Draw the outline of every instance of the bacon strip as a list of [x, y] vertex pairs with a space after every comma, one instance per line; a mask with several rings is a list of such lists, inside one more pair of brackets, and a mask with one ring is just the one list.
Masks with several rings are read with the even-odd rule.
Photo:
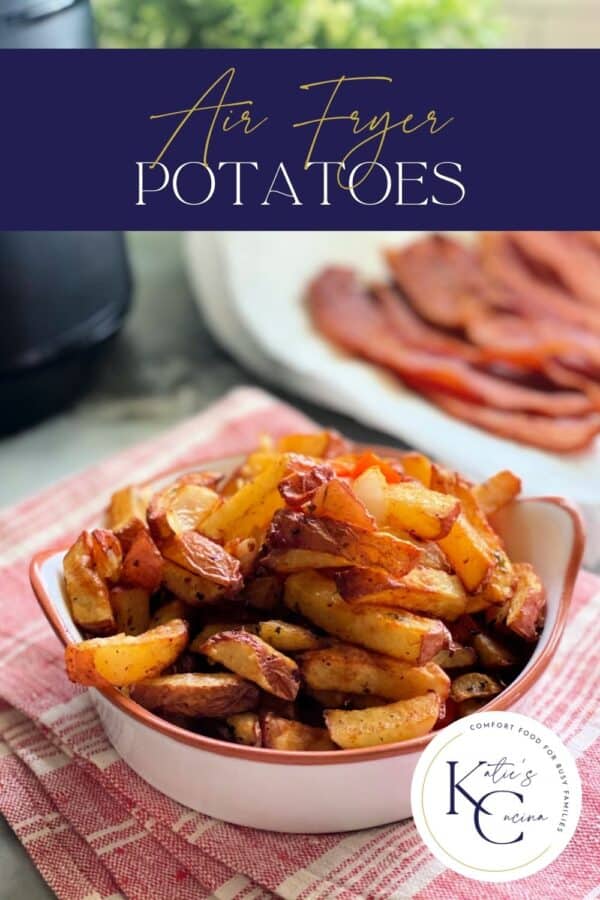
[[395, 333], [409, 346], [435, 354], [457, 357], [468, 362], [475, 362], [480, 360], [482, 355], [478, 349], [465, 341], [447, 334], [433, 327], [419, 317], [394, 288], [384, 284], [377, 284], [372, 287], [373, 293], [387, 321]]
[[480, 234], [480, 244], [484, 269], [490, 277], [513, 292], [518, 301], [512, 310], [528, 318], [541, 319], [554, 319], [591, 330], [595, 335], [600, 335], [600, 310], [576, 302], [566, 293], [558, 287], [539, 280], [528, 266], [509, 236], [502, 233], [488, 233]]
[[554, 284], [583, 303], [600, 308], [600, 257], [590, 248], [568, 233], [562, 232], [538, 232], [517, 231], [507, 233], [508, 237], [529, 263], [535, 274], [542, 280], [550, 284]]
[[385, 255], [393, 277], [396, 283], [422, 317], [435, 325], [446, 328], [461, 328], [472, 316], [474, 309], [490, 307], [495, 308], [512, 308], [514, 300], [506, 289], [493, 285], [485, 275], [476, 254], [464, 245], [440, 235], [430, 235], [400, 249], [388, 251]]
[[391, 369], [407, 383], [419, 390], [440, 391], [505, 410], [521, 410], [535, 412], [548, 416], [583, 416], [593, 408], [588, 398], [575, 392], [544, 392], [514, 384], [508, 381], [472, 369], [461, 360], [440, 356], [409, 348], [390, 329], [386, 319], [372, 296], [361, 286], [352, 270], [340, 268], [328, 268], [310, 285], [308, 303], [314, 320], [319, 330], [337, 344], [362, 357]]
[[440, 393], [428, 393], [428, 398], [446, 412], [475, 426], [512, 440], [555, 452], [572, 452], [586, 449], [600, 431], [600, 417], [597, 413], [582, 418], [562, 417], [552, 418], [520, 412], [510, 412], [494, 409], [471, 403], [456, 397]]

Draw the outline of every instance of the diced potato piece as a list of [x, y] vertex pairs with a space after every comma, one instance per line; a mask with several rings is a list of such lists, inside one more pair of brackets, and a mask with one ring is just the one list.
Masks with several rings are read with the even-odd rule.
[[347, 559], [341, 556], [328, 553], [297, 549], [289, 550], [273, 550], [261, 561], [264, 565], [276, 572], [284, 574], [302, 571], [308, 569], [331, 568], [338, 568], [350, 565]]
[[498, 609], [497, 605], [492, 603], [488, 598], [484, 596], [482, 592], [467, 595], [467, 600], [465, 608], [465, 613], [470, 615], [488, 609], [493, 606]]
[[441, 651], [435, 656], [433, 661], [443, 669], [447, 669], [466, 668], [475, 664], [478, 655], [472, 646], [464, 646], [453, 642], [449, 648]]
[[[459, 579], [441, 570], [417, 566], [396, 582], [386, 586], [382, 578], [378, 583], [376, 578], [369, 580], [369, 570], [359, 570], [355, 569], [340, 573], [336, 580], [342, 596], [355, 606], [372, 605], [398, 607], [413, 611], [425, 613], [452, 621], [465, 611], [467, 596]], [[363, 587], [366, 592], [360, 594]]]
[[110, 601], [115, 615], [117, 632], [131, 635], [137, 635], [149, 629], [150, 619], [149, 611], [150, 601], [150, 594], [146, 589], [117, 586], [112, 589], [110, 595]]
[[473, 592], [480, 586], [493, 567], [496, 561], [495, 555], [482, 536], [471, 524], [467, 519], [465, 515], [461, 513], [448, 535], [438, 542], [467, 590]]
[[323, 639], [316, 635], [306, 627], [280, 620], [279, 619], [262, 621], [257, 624], [244, 626], [249, 631], [256, 634], [267, 643], [276, 649], [283, 652], [298, 652], [317, 649], [323, 645]]
[[103, 580], [117, 582], [120, 576], [123, 559], [121, 546], [117, 537], [113, 532], [106, 529], [95, 529], [91, 534], [91, 548], [94, 567]]
[[186, 645], [188, 638], [188, 626], [184, 620], [174, 620], [169, 623], [135, 636], [119, 634], [111, 637], [92, 639], [65, 647], [65, 659], [67, 674], [72, 681], [80, 684], [98, 687], [104, 687], [108, 685], [126, 686], [160, 674], [164, 669], [173, 664]]
[[432, 464], [430, 459], [421, 453], [415, 452], [409, 452], [401, 454], [401, 461], [404, 472], [421, 483], [426, 488], [430, 488]]
[[493, 669], [509, 667], [516, 665], [517, 660], [514, 654], [501, 641], [483, 632], [481, 632], [473, 637], [473, 646], [483, 667]]
[[262, 746], [262, 737], [259, 719], [257, 714], [250, 712], [246, 712], [227, 717], [227, 723], [231, 728], [235, 742], [241, 744], [248, 746]]
[[225, 673], [187, 673], [154, 677], [140, 682], [132, 688], [131, 697], [146, 708], [164, 710], [170, 713], [196, 717], [223, 717], [246, 712], [257, 707], [260, 692], [255, 685], [236, 675]]
[[499, 693], [502, 689], [501, 684], [489, 675], [482, 673], [474, 672], [470, 672], [459, 676], [452, 682], [450, 693], [451, 698], [457, 703], [474, 698], [489, 698]]
[[163, 559], [148, 530], [143, 527], [139, 527], [124, 557], [121, 573], [121, 580], [126, 584], [147, 589], [151, 593], [158, 589], [162, 580], [163, 570]]
[[422, 736], [430, 732], [438, 720], [440, 709], [440, 697], [432, 692], [425, 695], [365, 710], [326, 710], [325, 720], [330, 735], [335, 744], [344, 749], [353, 749], [399, 742]]
[[147, 519], [150, 530], [154, 538], [159, 544], [175, 535], [197, 528], [219, 502], [219, 496], [213, 488], [214, 484], [219, 481], [221, 476], [214, 473], [207, 472], [188, 474], [154, 494], [148, 506]]
[[153, 628], [165, 624], [170, 621], [177, 618], [186, 619], [189, 613], [188, 607], [180, 598], [174, 597], [165, 602], [156, 610], [151, 619], [150, 626]]
[[294, 700], [299, 690], [300, 678], [296, 663], [256, 636], [240, 630], [221, 632], [208, 639], [199, 649], [204, 654], [242, 677], [254, 682], [266, 691], [287, 700]]
[[63, 562], [63, 568], [66, 592], [74, 622], [80, 627], [92, 633], [104, 635], [114, 633], [116, 624], [111, 605], [108, 587], [94, 567], [92, 553], [92, 540], [89, 532], [84, 531], [68, 551]]
[[460, 503], [456, 498], [429, 489], [415, 481], [406, 481], [399, 484], [388, 485], [386, 514], [387, 524], [393, 529], [399, 528], [407, 531], [421, 539], [439, 540], [449, 533], [460, 512]]
[[339, 638], [417, 665], [425, 664], [441, 649], [448, 644], [449, 636], [447, 629], [440, 621], [416, 616], [408, 612], [381, 607], [354, 608], [340, 597], [334, 582], [312, 571], [291, 575], [286, 582], [284, 596], [286, 605], [329, 633]]
[[545, 593], [543, 585], [532, 566], [527, 563], [519, 563], [514, 566], [517, 580], [515, 591], [509, 605], [506, 620], [507, 627], [526, 640], [535, 640], [542, 620], [545, 608]]
[[146, 513], [150, 491], [140, 485], [128, 485], [113, 493], [110, 502], [108, 512], [108, 523], [110, 528], [115, 531], [121, 530], [134, 520], [145, 526], [146, 520]]
[[313, 727], [268, 713], [263, 719], [262, 726], [263, 745], [269, 749], [288, 751], [322, 751], [337, 750], [336, 745], [332, 742], [327, 730], [323, 728]]
[[165, 559], [192, 573], [205, 579], [209, 582], [223, 587], [225, 592], [230, 596], [239, 592], [243, 585], [239, 561], [213, 541], [194, 531], [189, 531], [172, 537], [162, 544], [162, 553]]
[[386, 524], [387, 512], [387, 482], [385, 477], [378, 466], [371, 466], [355, 479], [352, 484], [353, 492], [373, 517], [380, 528]]
[[486, 515], [491, 515], [510, 503], [518, 496], [521, 490], [521, 481], [515, 474], [508, 470], [503, 470], [492, 476], [484, 482], [473, 487], [473, 495]]
[[362, 502], [354, 493], [349, 485], [340, 479], [334, 478], [322, 485], [316, 492], [311, 503], [311, 513], [319, 517], [326, 517], [347, 523], [369, 531], [375, 530], [375, 521]]
[[297, 659], [305, 683], [314, 689], [340, 691], [352, 694], [375, 694], [390, 700], [406, 699], [424, 694], [432, 690], [444, 698], [449, 695], [450, 683], [448, 676], [434, 663], [417, 666], [355, 646], [339, 643], [327, 648], [305, 652]]
[[246, 538], [267, 527], [276, 511], [285, 504], [278, 490], [279, 483], [286, 475], [289, 463], [289, 456], [284, 454], [276, 456], [250, 481], [229, 497], [202, 522], [200, 530], [208, 537], [223, 542], [236, 538]]
[[328, 448], [330, 441], [330, 433], [326, 431], [306, 434], [293, 434], [287, 435], [279, 439], [277, 448], [280, 453], [294, 453], [310, 457], [323, 458]]
[[228, 587], [218, 584], [177, 565], [169, 560], [165, 560], [163, 567], [163, 583], [170, 592], [191, 606], [201, 606], [217, 602], [229, 594]]
[[[287, 550], [296, 549], [328, 554], [345, 560], [346, 564], [372, 568], [380, 568], [399, 578], [410, 570], [416, 562], [419, 554], [414, 546], [382, 531], [369, 531], [332, 519], [307, 516], [298, 512], [286, 509], [278, 511], [274, 517], [267, 538], [268, 547], [273, 550]], [[269, 565], [269, 556], [264, 562]]]

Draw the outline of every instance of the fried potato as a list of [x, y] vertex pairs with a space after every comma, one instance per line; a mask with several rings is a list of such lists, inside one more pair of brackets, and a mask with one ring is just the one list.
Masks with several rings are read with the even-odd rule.
[[323, 645], [324, 640], [305, 627], [277, 619], [262, 621], [258, 623], [244, 626], [246, 630], [257, 635], [269, 645], [282, 652], [298, 652], [317, 649]]
[[374, 605], [396, 607], [429, 614], [452, 621], [465, 612], [467, 596], [459, 579], [443, 571], [422, 566], [417, 566], [400, 579], [390, 582], [378, 576], [375, 571], [364, 569], [352, 569], [339, 573], [336, 577], [337, 586], [343, 598], [356, 606]]
[[121, 530], [134, 520], [145, 526], [146, 512], [150, 493], [148, 489], [139, 485], [128, 485], [113, 493], [108, 507], [108, 526], [115, 531]]
[[405, 473], [419, 482], [426, 488], [430, 488], [432, 464], [430, 459], [421, 453], [415, 452], [408, 452], [401, 454], [401, 461], [402, 467]]
[[160, 605], [154, 613], [150, 621], [150, 627], [153, 628], [167, 623], [174, 619], [186, 619], [189, 614], [189, 610], [185, 603], [179, 598], [173, 597]]
[[116, 628], [117, 632], [129, 635], [137, 635], [147, 630], [150, 623], [150, 594], [145, 588], [113, 587], [110, 593], [110, 600], [116, 620]]
[[486, 515], [491, 515], [510, 503], [521, 493], [521, 481], [515, 474], [508, 470], [503, 470], [492, 476], [484, 482], [473, 487], [473, 495]]
[[531, 565], [527, 563], [517, 563], [514, 567], [517, 581], [514, 594], [509, 604], [506, 617], [506, 624], [508, 628], [526, 640], [535, 640], [544, 615], [545, 605], [545, 593], [542, 583]]
[[279, 453], [293, 453], [305, 456], [323, 458], [327, 451], [330, 441], [330, 433], [326, 431], [304, 434], [292, 434], [281, 437], [277, 444], [277, 449]]
[[258, 688], [253, 684], [236, 675], [225, 673], [188, 673], [162, 676], [146, 679], [138, 683], [132, 688], [130, 696], [141, 705], [150, 710], [159, 708], [174, 714], [180, 714], [192, 717], [224, 717], [253, 710], [258, 705], [259, 693]]
[[512, 651], [508, 648], [500, 641], [486, 633], [481, 632], [473, 637], [473, 647], [483, 667], [493, 669], [512, 667], [517, 664], [517, 659]]
[[420, 539], [439, 540], [449, 534], [460, 512], [460, 502], [455, 498], [427, 488], [417, 481], [406, 481], [399, 484], [388, 485], [387, 492], [386, 519], [388, 525], [393, 529], [399, 528], [407, 531]]
[[275, 512], [284, 505], [284, 501], [278, 489], [279, 484], [288, 472], [289, 464], [289, 454], [279, 454], [274, 456], [258, 474], [233, 494], [225, 499], [204, 521], [199, 528], [203, 534], [212, 539], [225, 542], [234, 538], [242, 538], [251, 537], [256, 531], [260, 531], [268, 526]]
[[162, 576], [164, 586], [177, 597], [189, 605], [198, 607], [217, 602], [230, 594], [226, 586], [217, 584], [178, 565], [168, 560], [164, 560]]
[[73, 682], [89, 686], [104, 687], [110, 684], [118, 686], [128, 686], [144, 679], [156, 676], [173, 663], [186, 646], [188, 638], [188, 627], [186, 622], [178, 619], [136, 636], [118, 634], [111, 637], [92, 639], [65, 647], [65, 663], [68, 676]]
[[64, 557], [63, 568], [65, 587], [72, 617], [75, 623], [86, 631], [101, 635], [113, 634], [116, 628], [116, 624], [110, 601], [109, 589], [100, 575], [94, 567], [93, 558], [92, 539], [88, 531], [83, 531]]
[[233, 539], [225, 543], [224, 550], [238, 561], [241, 574], [244, 579], [250, 578], [253, 574], [257, 564], [258, 558], [261, 552], [265, 535], [263, 534], [259, 539], [255, 537], [240, 539]]
[[243, 585], [243, 581], [238, 560], [213, 541], [194, 531], [189, 531], [170, 538], [162, 544], [162, 553], [165, 559], [194, 574], [201, 577], [209, 582], [224, 587], [224, 594], [231, 595], [238, 593]]
[[186, 475], [154, 494], [151, 499], [147, 511], [147, 521], [153, 538], [159, 545], [170, 538], [183, 532], [197, 528], [219, 502], [219, 496], [213, 487], [222, 478], [217, 473], [201, 472]]
[[443, 650], [437, 653], [433, 660], [437, 665], [444, 669], [466, 668], [475, 664], [477, 660], [477, 654], [475, 650], [472, 646], [465, 646], [452, 642], [449, 648]]
[[376, 525], [375, 521], [362, 502], [354, 493], [348, 484], [340, 479], [333, 478], [317, 489], [311, 502], [310, 513], [318, 517], [325, 517], [347, 523], [369, 531], [374, 531]]
[[140, 527], [126, 552], [121, 571], [121, 580], [126, 584], [147, 589], [151, 593], [158, 589], [161, 583], [163, 572], [163, 559], [147, 528]]
[[258, 714], [250, 712], [236, 714], [228, 717], [227, 722], [233, 732], [234, 742], [248, 746], [262, 746], [262, 736]]
[[202, 648], [208, 639], [221, 632], [242, 630], [245, 626], [240, 622], [234, 622], [230, 621], [221, 621], [209, 622], [205, 624], [191, 642], [189, 646], [190, 651], [197, 653], [202, 653]]
[[262, 732], [263, 746], [274, 750], [293, 751], [328, 751], [337, 749], [325, 728], [313, 727], [269, 713], [264, 716], [262, 723]]
[[261, 561], [264, 566], [275, 572], [285, 574], [304, 571], [308, 569], [333, 568], [340, 568], [350, 565], [344, 557], [330, 553], [299, 549], [291, 549], [289, 550], [272, 550]]
[[486, 674], [475, 672], [470, 672], [459, 676], [451, 682], [450, 696], [457, 703], [470, 699], [489, 698], [497, 694], [502, 690], [502, 686], [497, 680]]
[[398, 701], [384, 706], [361, 710], [325, 710], [325, 719], [328, 731], [335, 744], [344, 749], [353, 749], [399, 742], [422, 736], [431, 731], [438, 720], [440, 709], [440, 699], [437, 694], [431, 692], [426, 695]]
[[242, 677], [254, 682], [266, 691], [286, 700], [295, 700], [300, 686], [300, 678], [298, 668], [295, 662], [276, 650], [256, 635], [241, 630], [220, 632], [209, 639], [198, 649], [210, 659], [219, 663]]
[[440, 621], [416, 616], [406, 611], [379, 607], [356, 608], [345, 602], [338, 593], [334, 581], [320, 576], [317, 572], [309, 571], [289, 576], [285, 584], [284, 603], [292, 610], [299, 613], [330, 634], [341, 639], [417, 665], [425, 664], [440, 650], [447, 646], [449, 641], [448, 631]]
[[378, 531], [372, 532], [332, 519], [309, 516], [288, 509], [278, 511], [273, 518], [267, 537], [267, 545], [274, 550], [304, 550], [325, 554], [344, 559], [347, 565], [354, 565], [372, 568], [380, 568], [399, 578], [412, 568], [418, 558], [418, 552], [414, 546], [387, 533]]
[[438, 542], [467, 590], [471, 592], [477, 589], [488, 575], [496, 562], [496, 558], [493, 552], [488, 546], [482, 535], [474, 528], [462, 512], [447, 536]]
[[95, 529], [91, 534], [91, 548], [94, 567], [102, 579], [106, 581], [117, 582], [120, 576], [123, 559], [121, 545], [117, 537], [112, 531], [105, 529]]
[[340, 691], [350, 694], [375, 694], [390, 700], [406, 699], [424, 694], [432, 689], [444, 699], [450, 691], [450, 680], [440, 667], [433, 662], [422, 666], [414, 666], [396, 659], [355, 646], [339, 643], [327, 648], [305, 652], [298, 657], [298, 662], [303, 679], [312, 689]]
[[281, 601], [283, 592], [283, 587], [279, 577], [272, 575], [262, 575], [254, 578], [246, 584], [241, 596], [242, 600], [249, 606], [255, 609], [266, 611], [271, 611], [277, 608]]

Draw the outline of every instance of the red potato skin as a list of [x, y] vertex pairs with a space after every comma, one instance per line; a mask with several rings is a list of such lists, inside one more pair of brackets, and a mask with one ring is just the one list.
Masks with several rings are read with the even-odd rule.
[[[221, 643], [233, 640], [240, 644], [245, 644], [254, 651], [255, 659], [263, 676], [270, 686], [273, 693], [284, 700], [294, 701], [300, 689], [300, 672], [296, 669], [286, 668], [282, 672], [281, 661], [282, 655], [272, 649], [256, 636], [244, 631], [239, 630], [220, 632], [207, 640], [200, 648], [200, 652], [212, 658], [210, 651]], [[269, 647], [269, 652], [265, 652], [265, 647]]]
[[106, 580], [117, 581], [119, 577], [122, 564], [122, 551], [120, 543], [116, 535], [111, 531], [107, 529], [94, 529], [91, 534], [91, 551], [94, 565], [100, 576]]
[[536, 641], [539, 626], [545, 607], [545, 592], [543, 586], [532, 567], [526, 563], [516, 564], [517, 574], [517, 588], [508, 608], [506, 623], [509, 629], [528, 641]]
[[148, 530], [141, 528], [133, 540], [124, 558], [121, 574], [121, 579], [125, 584], [144, 588], [152, 593], [157, 590], [161, 583], [163, 568], [163, 559]]
[[230, 589], [233, 594], [242, 589], [243, 583], [240, 567], [240, 562], [217, 543], [194, 531], [189, 531], [176, 536], [165, 542], [162, 548], [162, 552], [165, 558], [195, 574], [199, 575], [216, 584], [222, 585]]
[[300, 456], [294, 455], [291, 462], [292, 470], [279, 484], [279, 491], [287, 506], [293, 509], [298, 509], [311, 500], [317, 490], [323, 485], [330, 481], [334, 476], [334, 469], [327, 463], [320, 463], [316, 464], [310, 460], [305, 460]]
[[446, 649], [449, 645], [451, 638], [450, 633], [447, 628], [441, 620], [432, 620], [432, 625], [431, 629], [424, 637], [421, 645], [420, 654], [416, 664], [422, 665], [433, 660], [436, 654], [441, 650]]

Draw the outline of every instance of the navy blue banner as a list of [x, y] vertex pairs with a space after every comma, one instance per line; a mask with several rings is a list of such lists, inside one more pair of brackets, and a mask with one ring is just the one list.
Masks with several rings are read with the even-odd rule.
[[0, 142], [0, 228], [5, 229], [277, 229], [463, 229], [559, 229], [600, 227], [599, 198], [600, 123], [594, 91], [600, 80], [600, 51], [4, 51], [0, 53], [2, 93], [2, 138]]

